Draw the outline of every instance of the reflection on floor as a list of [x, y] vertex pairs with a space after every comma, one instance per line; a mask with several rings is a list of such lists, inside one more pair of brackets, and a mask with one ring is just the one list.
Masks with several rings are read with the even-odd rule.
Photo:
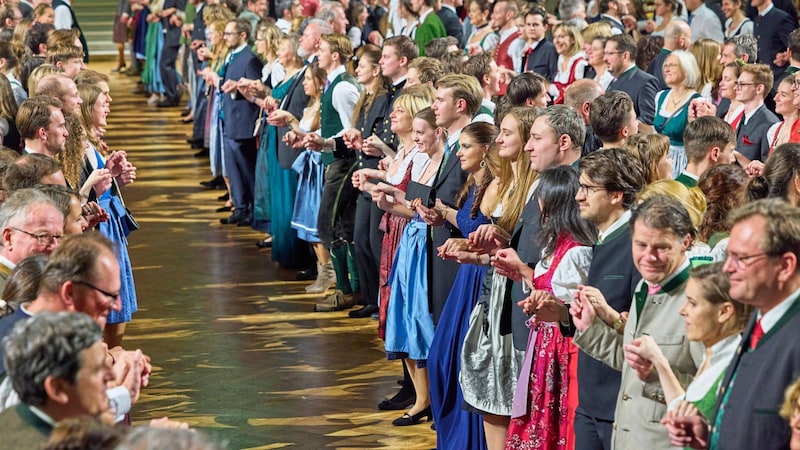
[[[142, 228], [131, 235], [129, 244], [140, 305], [123, 343], [126, 348], [140, 348], [153, 358], [154, 374], [133, 413], [138, 424], [163, 415], [186, 422], [228, 442], [230, 449], [323, 448], [364, 448], [427, 449], [435, 447], [435, 435], [427, 423], [409, 427], [392, 427], [391, 421], [402, 413], [378, 411], [374, 406], [397, 389], [396, 380], [403, 373], [398, 362], [386, 362], [381, 341], [376, 336], [376, 322], [369, 319], [348, 319], [346, 312], [312, 313], [314, 297], [304, 294], [305, 283], [294, 282], [294, 272], [280, 269], [270, 261], [270, 250], [258, 250], [254, 244], [261, 235], [249, 229], [220, 225], [218, 221], [225, 213], [215, 213], [221, 191], [203, 190], [197, 183], [209, 178], [208, 159], [195, 158], [186, 141], [192, 126], [179, 123], [180, 108], [159, 109], [145, 104], [146, 97], [131, 94], [136, 79], [112, 73], [111, 88], [113, 99], [106, 142], [113, 150], [126, 150], [137, 168], [138, 180], [125, 189], [126, 201]], [[92, 67], [108, 74], [112, 65], [99, 63]]]

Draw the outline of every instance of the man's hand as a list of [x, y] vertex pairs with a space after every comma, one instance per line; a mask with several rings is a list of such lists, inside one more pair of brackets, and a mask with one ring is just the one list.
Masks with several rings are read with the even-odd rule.
[[693, 411], [684, 404], [688, 402], [682, 402], [675, 411], [668, 411], [666, 416], [661, 420], [661, 424], [665, 425], [667, 429], [671, 444], [678, 447], [687, 447], [697, 449], [704, 449], [708, 447], [709, 433], [709, 426], [705, 419], [697, 412], [696, 407]]
[[582, 300], [579, 296], [576, 296], [573, 302], [571, 303], [569, 311], [573, 318], [573, 322], [577, 330], [584, 333], [592, 324], [596, 316], [596, 312], [591, 302]]

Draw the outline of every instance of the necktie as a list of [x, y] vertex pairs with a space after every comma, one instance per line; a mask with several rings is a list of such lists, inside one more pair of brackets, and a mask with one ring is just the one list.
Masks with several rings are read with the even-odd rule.
[[657, 284], [651, 284], [653, 285], [648, 284], [648, 295], [654, 295], [661, 291], [661, 286]]
[[750, 350], [754, 350], [756, 348], [759, 341], [763, 336], [764, 332], [759, 318], [756, 323], [753, 329], [750, 340]]
[[326, 92], [330, 86], [330, 80], [326, 80], [326, 82], [324, 86], [323, 92]]

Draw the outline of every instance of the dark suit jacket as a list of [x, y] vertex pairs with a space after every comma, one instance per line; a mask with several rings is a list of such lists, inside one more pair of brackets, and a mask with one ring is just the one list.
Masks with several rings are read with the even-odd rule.
[[[308, 105], [309, 97], [305, 94], [302, 83], [307, 66], [299, 70], [288, 91], [280, 103], [280, 109], [287, 111], [299, 119], [303, 116], [303, 110]], [[277, 136], [279, 137], [277, 145], [277, 157], [280, 165], [283, 169], [290, 170], [292, 165], [297, 157], [304, 149], [295, 149], [283, 142], [281, 138], [292, 128], [290, 127], [277, 127]]]
[[748, 351], [756, 316], [754, 313], [745, 331], [741, 344], [720, 384], [720, 390], [711, 424], [715, 423], [723, 400], [727, 397], [719, 429], [719, 449], [788, 449], [791, 433], [787, 423], [778, 413], [784, 400], [784, 390], [800, 376], [800, 332], [800, 302], [796, 301], [773, 328], [761, 338], [756, 349]]
[[523, 57], [523, 70], [526, 72], [534, 72], [543, 76], [547, 80], [551, 82], [558, 69], [558, 55], [552, 42], [551, 42], [544, 37], [530, 53], [526, 53]]
[[[533, 197], [524, 208], [513, 233], [510, 243], [510, 247], [516, 250], [521, 260], [525, 262], [532, 268], [539, 262], [541, 250], [536, 240], [540, 230], [540, 217], [541, 213], [538, 201]], [[526, 349], [529, 334], [529, 330], [525, 323], [528, 318], [521, 308], [517, 306], [516, 302], [526, 297], [522, 290], [522, 283], [514, 282], [510, 280], [506, 290], [503, 317], [508, 322], [501, 325], [501, 333], [505, 334], [509, 332], [513, 333], [513, 342], [516, 349], [522, 351]]]
[[[788, 14], [792, 20], [792, 23], [796, 25], [798, 22], [798, 13], [792, 1], [793, 0], [772, 0], [775, 8], [779, 9]], [[750, 6], [749, 1], [745, 8], [745, 12], [746, 16], [755, 22], [755, 19], [758, 14], [757, 8]]]
[[[434, 325], [438, 322], [460, 265], [452, 260], [445, 260], [436, 256], [436, 248], [444, 243], [449, 237], [462, 237], [461, 232], [447, 222], [441, 227], [430, 227], [428, 257], [429, 265], [429, 301], [433, 315]], [[442, 202], [451, 207], [455, 207], [455, 199], [465, 183], [467, 178], [467, 173], [462, 170], [459, 159], [453, 151], [448, 158], [444, 167], [435, 180], [433, 186], [437, 196]]]
[[774, 6], [766, 15], [762, 17], [757, 15], [754, 20], [754, 34], [758, 43], [758, 62], [764, 64], [769, 64], [773, 71], [774, 79], [779, 79], [785, 68], [776, 66], [773, 62], [777, 53], [783, 52], [787, 51], [789, 35], [797, 25], [796, 18], [794, 21], [786, 12]]
[[32, 5], [28, 3], [24, 2], [19, 2], [18, 7], [21, 13], [21, 14], [24, 19], [30, 18], [32, 17], [33, 9]]
[[460, 49], [465, 47], [465, 38], [462, 24], [457, 14], [448, 8], [442, 6], [436, 13], [444, 26], [448, 36], [453, 36], [458, 40]]
[[[223, 124], [225, 136], [232, 139], [241, 140], [253, 138], [255, 123], [259, 114], [259, 107], [247, 100], [237, 92], [233, 94], [223, 94]], [[238, 80], [242, 78], [253, 79], [260, 78], [263, 64], [246, 45], [241, 51], [234, 56], [227, 66], [224, 77], [220, 82], [220, 86], [227, 80]]]
[[767, 140], [766, 134], [771, 125], [778, 122], [780, 119], [767, 109], [766, 105], [762, 105], [756, 111], [745, 125], [744, 118], [740, 121], [737, 131], [737, 142], [736, 149], [749, 159], [754, 160], [765, 161], [768, 154], [768, 145], [763, 145], [763, 141]]
[[[631, 250], [631, 225], [627, 225], [606, 238], [603, 244], [594, 246], [592, 260], [587, 279], [587, 285], [598, 288], [604, 295], [609, 305], [618, 311], [629, 311], [636, 286], [642, 277], [634, 266]], [[617, 397], [620, 387], [621, 373], [590, 356], [582, 350], [578, 354], [578, 388], [579, 401], [578, 408], [584, 415], [613, 422]]]
[[663, 90], [668, 89], [664, 81], [662, 68], [665, 60], [670, 55], [671, 51], [662, 48], [662, 49], [659, 53], [653, 60], [647, 68], [647, 73], [651, 74], [657, 79], [658, 85], [658, 90]]
[[655, 77], [641, 70], [637, 66], [625, 73], [621, 74], [620, 78], [610, 84], [607, 91], [615, 90], [624, 91], [630, 95], [633, 101], [638, 119], [643, 123], [648, 125], [652, 125], [655, 114], [655, 95], [658, 90], [657, 81]]

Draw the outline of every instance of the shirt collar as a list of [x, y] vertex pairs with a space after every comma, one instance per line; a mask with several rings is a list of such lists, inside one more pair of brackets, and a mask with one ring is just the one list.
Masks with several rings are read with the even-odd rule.
[[763, 17], [771, 11], [774, 7], [774, 3], [771, 3], [770, 5], [765, 8], [763, 12], [759, 12], [759, 14], [762, 18]]
[[513, 26], [507, 30], [502, 30], [498, 33], [500, 38], [500, 42], [503, 42], [507, 37], [511, 35], [518, 30], [517, 26]]
[[340, 65], [340, 66], [333, 70], [327, 74], [327, 80], [332, 83], [340, 74], [346, 72], [345, 67], [344, 65]]
[[433, 10], [431, 7], [428, 11], [418, 17], [418, 23], [422, 24], [424, 22], [428, 15], [432, 13], [433, 11]]
[[441, 4], [441, 7], [444, 8], [448, 9], [455, 13], [457, 12], [455, 8], [453, 6], [445, 4]]
[[243, 50], [247, 46], [246, 42], [235, 49], [231, 52], [231, 58]]
[[31, 412], [44, 422], [52, 427], [56, 427], [56, 421], [43, 411], [36, 407], [31, 405], [27, 405]]
[[598, 233], [598, 239], [602, 241], [608, 236], [615, 232], [617, 230], [621, 228], [629, 222], [632, 214], [630, 210], [626, 210], [616, 221], [609, 226], [607, 230]]
[[392, 87], [396, 86], [406, 81], [407, 79], [407, 75], [404, 75], [403, 77], [396, 81], [397, 82], [392, 83]]
[[[690, 261], [688, 257], [684, 256], [684, 260], [682, 264], [674, 272], [658, 283], [662, 287], [666, 285], [679, 274], [689, 267]], [[644, 280], [648, 286], [652, 286], [653, 284]]]
[[783, 316], [793, 305], [797, 300], [798, 296], [800, 296], [800, 289], [799, 289], [790, 294], [788, 298], [773, 308], [765, 314], [758, 312], [757, 318], [761, 320], [761, 326], [764, 334], [768, 333], [780, 320]]
[[13, 270], [16, 266], [17, 265], [6, 258], [4, 256], [0, 255], [0, 264], [4, 265], [8, 267]]

